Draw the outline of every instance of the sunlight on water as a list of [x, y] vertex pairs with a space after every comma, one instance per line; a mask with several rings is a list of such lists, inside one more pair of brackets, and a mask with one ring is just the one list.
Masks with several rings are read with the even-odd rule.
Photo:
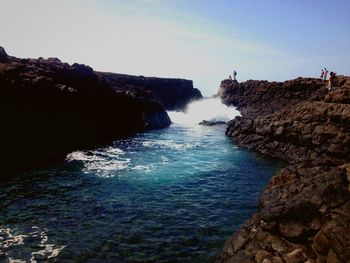
[[[28, 232], [25, 234], [14, 234], [14, 230], [9, 228], [0, 228], [0, 252], [5, 253], [8, 257], [8, 262], [17, 263], [21, 263], [30, 262], [32, 263], [45, 261], [57, 257], [60, 253], [66, 246], [59, 246], [55, 244], [48, 243], [48, 234], [44, 230], [40, 230], [37, 226], [27, 227]], [[17, 252], [22, 249], [21, 253]], [[21, 259], [17, 258], [20, 257]]]
[[168, 112], [168, 114], [173, 123], [183, 124], [188, 125], [194, 125], [199, 123], [204, 120], [209, 121], [222, 121], [226, 122], [232, 119], [236, 116], [241, 116], [240, 112], [233, 107], [229, 107], [223, 104], [219, 98], [209, 98], [195, 101], [188, 105], [187, 109], [183, 112]]
[[159, 263], [176, 262], [190, 263], [203, 262], [213, 262], [228, 237], [256, 211], [259, 195], [269, 178], [275, 174], [276, 167], [274, 163], [256, 156], [233, 145], [225, 134], [225, 125], [212, 126], [175, 124], [167, 128], [135, 134], [134, 136], [118, 140], [107, 146], [95, 149], [74, 152], [68, 155], [65, 162], [20, 174], [1, 184], [0, 193], [0, 262], [87, 262], [91, 263], [110, 262], [155, 262]]
[[199, 172], [210, 169], [213, 156], [211, 152], [212, 148], [204, 150], [203, 141], [207, 146], [216, 141], [214, 149], [219, 146], [223, 152], [232, 148], [232, 144], [228, 144], [225, 140], [224, 131], [225, 127], [212, 127], [212, 129], [197, 124], [203, 120], [212, 121], [222, 121], [226, 122], [241, 114], [233, 107], [228, 107], [222, 103], [220, 99], [214, 98], [209, 98], [198, 101], [192, 102], [187, 108], [185, 112], [170, 112], [169, 114], [173, 123], [169, 128], [159, 131], [155, 131], [151, 133], [145, 133], [133, 138], [129, 138], [115, 142], [113, 146], [87, 151], [78, 151], [71, 153], [67, 156], [66, 161], [71, 162], [80, 162], [83, 166], [82, 171], [87, 174], [93, 174], [103, 178], [122, 177], [155, 180], [171, 181], [175, 179], [197, 174]]

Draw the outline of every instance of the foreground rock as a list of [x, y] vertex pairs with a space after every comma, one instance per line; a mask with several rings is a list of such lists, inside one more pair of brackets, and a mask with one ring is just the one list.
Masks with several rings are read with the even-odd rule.
[[97, 73], [100, 77], [116, 89], [117, 91], [130, 94], [137, 94], [147, 99], [154, 100], [162, 102], [166, 110], [184, 110], [189, 102], [203, 98], [199, 90], [194, 88], [191, 80], [180, 79], [158, 78], [152, 77], [134, 76], [122, 74], [98, 72]]
[[339, 76], [335, 88], [329, 92], [325, 89], [326, 84], [316, 79], [298, 79], [281, 83], [250, 81], [241, 84], [223, 81], [220, 91], [221, 98], [228, 104], [237, 105], [242, 111], [244, 117], [237, 117], [228, 124], [227, 133], [237, 145], [287, 161], [289, 165], [271, 180], [261, 197], [259, 211], [233, 236], [227, 241], [223, 250], [216, 261], [223, 262], [350, 262], [350, 196], [350, 107], [349, 103], [350, 93], [350, 77]]
[[[153, 92], [153, 97], [144, 96], [144, 91], [139, 86], [136, 90], [127, 84], [131, 76], [125, 77], [125, 84], [122, 77], [118, 77], [120, 84], [117, 88], [108, 81], [105, 74], [96, 73], [89, 66], [78, 64], [69, 65], [56, 58], [40, 59], [21, 59], [13, 57], [7, 55], [4, 49], [0, 47], [0, 114], [1, 118], [0, 141], [1, 149], [0, 170], [17, 169], [56, 159], [73, 150], [92, 147], [96, 145], [140, 131], [165, 127], [170, 124], [170, 120], [161, 102], [157, 100], [157, 87]], [[181, 96], [187, 93], [183, 87], [193, 83], [185, 80], [146, 79], [146, 82], [151, 82], [148, 88], [159, 83], [165, 93], [166, 83], [171, 83], [171, 90], [174, 94], [178, 86], [179, 92], [178, 97], [174, 98], [174, 104], [181, 105], [192, 95], [188, 95], [184, 101]]]

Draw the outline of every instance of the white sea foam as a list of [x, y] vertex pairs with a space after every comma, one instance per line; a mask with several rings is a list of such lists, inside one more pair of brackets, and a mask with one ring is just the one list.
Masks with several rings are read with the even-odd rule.
[[89, 172], [93, 171], [96, 172], [106, 172], [110, 171], [123, 170], [129, 167], [131, 162], [130, 158], [125, 158], [123, 155], [126, 153], [124, 151], [118, 148], [114, 147], [108, 147], [108, 148], [92, 151], [85, 152], [83, 151], [76, 151], [71, 153], [67, 155], [66, 160], [69, 161], [81, 161], [84, 166], [83, 172]]
[[[48, 241], [49, 239], [46, 231], [40, 231], [38, 227], [33, 226], [31, 232], [25, 235], [21, 234], [17, 235], [13, 234], [13, 230], [8, 228], [0, 229], [0, 235], [1, 239], [0, 246], [7, 251], [14, 249], [14, 247], [22, 246], [26, 247], [30, 243], [26, 244], [26, 239], [31, 238], [30, 244], [31, 244], [31, 250], [35, 249], [36, 251], [31, 251], [29, 263], [37, 263], [35, 262], [46, 260], [57, 257], [59, 254], [66, 246], [62, 246], [54, 244], [49, 244]], [[15, 258], [12, 256], [8, 256], [8, 262], [13, 263], [23, 263], [29, 261], [24, 260], [20, 258]], [[15, 256], [21, 256], [20, 254]], [[34, 245], [31, 243], [35, 242]]]
[[188, 125], [194, 125], [199, 123], [204, 120], [209, 121], [222, 121], [226, 122], [232, 119], [237, 116], [241, 116], [240, 112], [233, 107], [229, 107], [223, 104], [219, 98], [207, 98], [201, 100], [190, 103], [185, 111], [186, 112], [173, 112], [175, 111], [168, 112], [168, 114], [173, 123], [183, 124]]
[[130, 159], [126, 158], [128, 159], [122, 160], [107, 160], [95, 162], [87, 163], [85, 165], [85, 169], [89, 171], [106, 171], [123, 170], [129, 167]]
[[67, 155], [66, 158], [67, 161], [80, 161], [89, 162], [98, 161], [102, 161], [105, 160], [101, 157], [94, 154], [89, 154], [86, 152], [80, 151], [76, 151]]
[[146, 141], [142, 142], [142, 143], [144, 147], [155, 148], [163, 148], [177, 150], [184, 150], [191, 149], [197, 146], [197, 144], [193, 143], [186, 143], [176, 142], [172, 140], [156, 140], [152, 141]]
[[133, 170], [145, 172], [151, 172], [153, 169], [152, 165], [137, 165], [131, 168], [131, 170]]

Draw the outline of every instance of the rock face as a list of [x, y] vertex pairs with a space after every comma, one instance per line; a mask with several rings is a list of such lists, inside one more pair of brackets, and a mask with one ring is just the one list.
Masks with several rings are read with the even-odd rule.
[[97, 74], [119, 92], [126, 92], [133, 95], [135, 93], [140, 95], [147, 99], [161, 101], [163, 104], [166, 110], [184, 110], [189, 102], [202, 98], [201, 92], [197, 89], [193, 88], [193, 83], [191, 80], [162, 78], [149, 77], [125, 75], [124, 74], [108, 73], [98, 72]]
[[0, 46], [0, 63], [8, 62], [9, 60], [9, 58], [6, 52], [3, 47]]
[[338, 76], [333, 91], [327, 91], [323, 82], [316, 79], [299, 79], [278, 83], [251, 81], [239, 84], [226, 80], [222, 82], [219, 93], [225, 103], [236, 105], [242, 111], [243, 117], [237, 117], [229, 123], [226, 134], [239, 146], [287, 161], [288, 165], [272, 178], [261, 197], [259, 210], [244, 226], [227, 241], [215, 262], [350, 262], [350, 192], [350, 77]]
[[242, 83], [240, 83], [230, 80], [226, 80], [222, 81], [218, 94], [226, 105], [234, 105], [241, 111], [243, 116], [254, 117], [275, 112], [287, 106], [292, 106], [304, 100], [322, 100], [328, 91], [324, 88], [326, 84], [318, 79], [306, 78], [298, 78], [298, 79], [281, 82], [274, 82], [250, 80]]
[[224, 125], [227, 123], [223, 121], [210, 121], [204, 120], [200, 122], [199, 125], [210, 126], [220, 125]]
[[136, 92], [130, 93], [126, 90], [117, 92], [110, 84], [105, 81], [88, 66], [79, 64], [70, 65], [62, 62], [58, 58], [41, 59], [20, 59], [8, 56], [4, 50], [0, 47], [0, 114], [1, 118], [0, 141], [1, 149], [0, 170], [16, 169], [52, 160], [74, 150], [94, 146], [139, 131], [150, 129], [166, 127], [170, 124], [170, 120], [161, 103], [155, 100], [148, 99]]

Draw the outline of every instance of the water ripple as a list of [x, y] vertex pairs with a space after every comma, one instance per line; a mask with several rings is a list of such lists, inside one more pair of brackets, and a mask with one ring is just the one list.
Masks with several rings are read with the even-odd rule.
[[224, 135], [224, 127], [185, 127], [178, 124], [167, 129], [138, 134], [134, 137], [118, 141], [107, 147], [89, 151], [79, 151], [69, 154], [65, 162], [44, 169], [16, 175], [10, 180], [1, 183], [0, 194], [0, 260], [33, 262], [37, 261], [60, 262], [209, 262], [221, 248], [227, 237], [255, 211], [260, 191], [277, 168], [275, 163], [234, 147]]

